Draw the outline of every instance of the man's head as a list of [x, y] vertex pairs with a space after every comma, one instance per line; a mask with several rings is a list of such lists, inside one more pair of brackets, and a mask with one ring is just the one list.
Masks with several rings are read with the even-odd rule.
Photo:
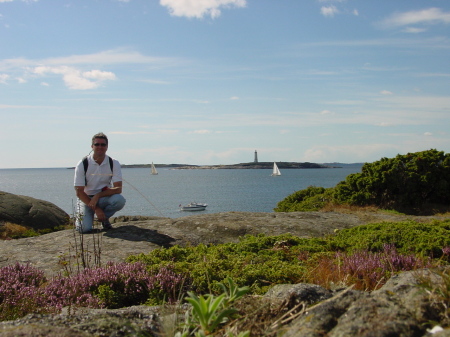
[[108, 139], [106, 135], [102, 132], [100, 132], [96, 134], [92, 137], [92, 145], [94, 145], [95, 144], [97, 139], [104, 139], [102, 140], [106, 141], [101, 143], [106, 143], [107, 146], [108, 144]]
[[103, 133], [98, 133], [92, 137], [92, 143], [91, 147], [94, 153], [94, 157], [99, 158], [103, 158], [108, 148], [108, 140], [107, 136]]

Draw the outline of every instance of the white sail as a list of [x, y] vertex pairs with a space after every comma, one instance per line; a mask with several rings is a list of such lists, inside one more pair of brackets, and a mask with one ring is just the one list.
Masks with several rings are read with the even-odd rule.
[[276, 163], [274, 162], [273, 170], [272, 175], [273, 176], [280, 176], [281, 174], [281, 173]]
[[152, 161], [151, 168], [151, 174], [153, 175], [157, 175], [158, 173]]

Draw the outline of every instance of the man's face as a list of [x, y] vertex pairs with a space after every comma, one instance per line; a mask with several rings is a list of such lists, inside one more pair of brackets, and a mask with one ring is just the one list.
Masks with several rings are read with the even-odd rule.
[[106, 140], [101, 138], [95, 138], [94, 142], [91, 147], [96, 155], [104, 155], [106, 152], [108, 148]]

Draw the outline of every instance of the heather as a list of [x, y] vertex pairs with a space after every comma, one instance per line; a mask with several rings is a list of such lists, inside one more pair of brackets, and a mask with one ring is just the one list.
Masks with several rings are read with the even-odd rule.
[[188, 286], [188, 280], [179, 274], [175, 274], [169, 267], [161, 268], [154, 272], [149, 271], [143, 263], [125, 263], [113, 264], [109, 263], [105, 267], [89, 268], [75, 275], [56, 277], [50, 280], [46, 279], [41, 271], [28, 265], [14, 264], [16, 265], [0, 268], [0, 319], [4, 320], [17, 318], [31, 312], [44, 313], [58, 312], [63, 307], [117, 308], [142, 304], [173, 303], [177, 300], [177, 296], [183, 292], [182, 288]]
[[58, 312], [62, 307], [116, 308], [142, 304], [153, 305], [177, 302], [188, 294], [194, 299], [207, 294], [218, 296], [223, 292], [223, 280], [231, 280], [236, 287], [247, 287], [250, 294], [262, 294], [275, 284], [315, 283], [327, 288], [350, 286], [362, 290], [372, 290], [380, 287], [396, 272], [447, 265], [450, 252], [450, 221], [435, 221], [428, 223], [406, 221], [369, 224], [339, 231], [333, 235], [320, 238], [302, 238], [288, 234], [273, 236], [244, 236], [236, 243], [164, 248], [154, 250], [149, 253], [129, 257], [127, 262], [86, 268], [78, 273], [70, 273], [47, 280], [41, 271], [28, 265], [12, 265], [0, 269], [0, 320], [17, 318], [31, 312], [44, 313]]

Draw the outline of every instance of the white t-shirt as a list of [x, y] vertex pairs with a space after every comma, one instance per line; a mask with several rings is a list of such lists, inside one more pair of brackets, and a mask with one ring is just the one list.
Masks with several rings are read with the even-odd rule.
[[84, 190], [87, 195], [94, 195], [100, 192], [105, 186], [112, 187], [113, 183], [116, 182], [122, 181], [122, 176], [120, 163], [117, 160], [113, 159], [113, 173], [111, 170], [108, 156], [106, 154], [104, 161], [100, 165], [96, 163], [92, 154], [88, 156], [88, 168], [85, 176], [84, 169], [83, 160], [79, 161], [75, 169], [74, 186], [85, 186]]

